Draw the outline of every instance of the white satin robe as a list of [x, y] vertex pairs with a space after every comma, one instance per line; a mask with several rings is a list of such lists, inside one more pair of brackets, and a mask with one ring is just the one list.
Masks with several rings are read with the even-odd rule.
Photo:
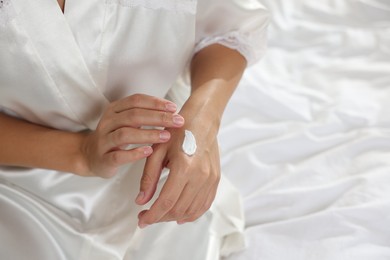
[[[93, 0], [86, 1], [66, 0], [65, 15], [61, 11], [56, 0], [3, 0], [0, 6], [0, 108], [2, 112], [31, 122], [69, 131], [78, 131], [95, 128], [103, 110], [109, 102], [136, 93], [142, 93], [163, 97], [185, 69], [194, 52], [214, 43], [219, 43], [238, 50], [252, 63], [261, 57], [265, 48], [265, 32], [268, 16], [262, 5], [254, 0]], [[156, 224], [143, 230], [137, 229], [137, 214], [142, 208], [134, 204], [144, 161], [122, 167], [116, 177], [108, 180], [97, 178], [82, 178], [69, 173], [40, 169], [27, 169], [15, 167], [0, 167], [0, 259], [35, 259], [43, 260], [78, 259], [83, 260], [134, 259], [149, 260], [169, 259], [212, 260], [241, 248], [244, 243], [240, 234], [243, 228], [243, 217], [240, 210], [239, 196], [226, 180], [222, 179], [217, 198], [211, 210], [196, 222], [179, 226], [175, 223]]]

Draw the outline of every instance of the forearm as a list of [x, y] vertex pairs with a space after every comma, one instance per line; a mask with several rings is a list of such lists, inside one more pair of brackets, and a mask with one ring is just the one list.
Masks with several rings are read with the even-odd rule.
[[[216, 136], [222, 116], [224, 110], [228, 102], [235, 90], [239, 82], [246, 67], [246, 60], [236, 51], [220, 45], [212, 45], [202, 50], [193, 58], [191, 66], [191, 85], [192, 87], [191, 96], [185, 104], [181, 113], [187, 119], [186, 127], [203, 134]], [[203, 129], [206, 125], [209, 129]]]
[[0, 142], [1, 146], [0, 151], [0, 165], [16, 166], [36, 168], [42, 168], [74, 173], [79, 174], [85, 171], [80, 150], [83, 134], [67, 132], [53, 129], [41, 126], [17, 119], [11, 117], [0, 113]]

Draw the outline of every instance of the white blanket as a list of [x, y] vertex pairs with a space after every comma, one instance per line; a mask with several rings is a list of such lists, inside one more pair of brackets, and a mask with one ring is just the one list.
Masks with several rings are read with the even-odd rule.
[[220, 135], [223, 172], [242, 193], [245, 208], [247, 249], [226, 259], [229, 260], [299, 260], [304, 259], [323, 260], [390, 260], [390, 0], [263, 0], [273, 16], [269, 32], [269, 49], [265, 58], [249, 70], [226, 111]]

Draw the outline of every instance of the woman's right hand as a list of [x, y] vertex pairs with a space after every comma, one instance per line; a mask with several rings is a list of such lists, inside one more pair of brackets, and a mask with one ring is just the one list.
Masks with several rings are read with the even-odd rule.
[[[175, 114], [177, 106], [170, 101], [142, 94], [136, 94], [111, 103], [104, 113], [95, 131], [90, 132], [86, 134], [82, 144], [81, 149], [84, 158], [86, 169], [83, 175], [88, 176], [97, 176], [107, 178], [111, 177], [115, 175], [119, 166], [145, 158], [153, 153], [151, 144], [164, 143], [170, 140], [170, 134], [167, 130], [149, 129], [142, 129], [143, 126], [178, 128], [184, 125], [184, 118], [179, 115]], [[123, 148], [135, 144], [150, 144], [127, 150]]]

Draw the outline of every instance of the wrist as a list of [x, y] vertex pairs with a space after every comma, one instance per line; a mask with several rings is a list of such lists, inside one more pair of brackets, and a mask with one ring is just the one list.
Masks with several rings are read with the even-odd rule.
[[223, 113], [223, 108], [216, 99], [206, 93], [198, 93], [201, 91], [197, 91], [190, 96], [183, 106], [179, 113], [181, 115], [185, 118], [185, 127], [199, 125], [203, 127], [206, 125], [218, 131]]
[[85, 132], [80, 132], [82, 133], [75, 133], [75, 147], [74, 151], [70, 157], [72, 162], [73, 167], [72, 172], [77, 175], [85, 177], [92, 176], [87, 157], [87, 139], [89, 138], [89, 134]]
[[185, 118], [185, 122], [184, 126], [177, 130], [181, 132], [184, 139], [184, 131], [188, 130], [192, 132], [196, 139], [198, 146], [201, 147], [207, 148], [210, 144], [214, 142], [217, 136], [219, 129], [220, 123], [220, 119], [219, 115], [203, 109], [204, 107], [196, 109], [188, 104], [185, 104], [179, 114]]

